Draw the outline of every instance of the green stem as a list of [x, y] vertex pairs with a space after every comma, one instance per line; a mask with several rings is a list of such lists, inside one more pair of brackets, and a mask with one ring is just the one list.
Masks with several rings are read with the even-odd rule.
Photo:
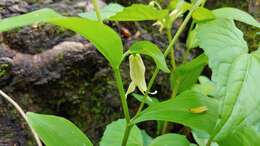
[[92, 3], [94, 7], [96, 14], [97, 17], [100, 22], [102, 23], [102, 18], [99, 7], [97, 1], [98, 0], [92, 0]]
[[[188, 57], [190, 53], [189, 51], [191, 50], [187, 49], [186, 49], [183, 56], [183, 63], [186, 63], [188, 61]], [[189, 28], [188, 35], [188, 37], [196, 24], [194, 20], [193, 20]], [[207, 0], [203, 0], [205, 1], [202, 1], [200, 6], [203, 7], [205, 5]]]
[[126, 127], [123, 139], [121, 145], [122, 146], [126, 146], [127, 144], [127, 140], [128, 142], [129, 135], [133, 126], [134, 125], [127, 124]]
[[126, 96], [125, 98], [125, 93], [122, 80], [121, 75], [119, 68], [113, 70], [114, 72], [115, 77], [120, 96], [122, 104], [124, 114], [126, 121], [127, 125], [126, 123], [126, 128], [124, 134], [124, 135], [121, 146], [126, 146], [129, 135], [132, 127], [130, 123], [130, 118], [128, 106]]
[[114, 71], [114, 75], [116, 80], [117, 87], [119, 91], [120, 96], [122, 104], [124, 115], [127, 122], [128, 123], [130, 122], [130, 118], [129, 111], [126, 98], [125, 95], [125, 93], [122, 80], [120, 71], [121, 70], [117, 69], [112, 70]]
[[[167, 57], [171, 50], [180, 36], [181, 34], [184, 30], [187, 24], [191, 18], [192, 17], [192, 13], [200, 6], [200, 4], [204, 2], [206, 0], [198, 0], [192, 7], [189, 12], [188, 14], [185, 18], [183, 22], [176, 33], [173, 38], [170, 42], [167, 48], [164, 53], [165, 58]], [[147, 93], [145, 94], [148, 94], [150, 92], [150, 88], [151, 88], [159, 72], [159, 68], [157, 66], [155, 70], [153, 73], [152, 77], [149, 82], [148, 87]], [[133, 120], [137, 118], [140, 114], [140, 113], [142, 110], [144, 106], [145, 102], [146, 99], [148, 95], [145, 95], [144, 98], [144, 99], [140, 105], [140, 106], [137, 113], [136, 114], [132, 119]], [[167, 125], [166, 126], [167, 128]]]
[[39, 137], [35, 131], [34, 130], [29, 123], [25, 113], [21, 107], [9, 96], [1, 90], [0, 91], [0, 95], [4, 98], [15, 107], [18, 112], [19, 112], [22, 117], [28, 124], [31, 131], [38, 146], [42, 146], [42, 144]]
[[[172, 70], [175, 70], [176, 68], [175, 55], [174, 51], [174, 47], [172, 45], [170, 53], [171, 60]], [[169, 44], [172, 39], [172, 35], [171, 28], [167, 28], [167, 36]]]

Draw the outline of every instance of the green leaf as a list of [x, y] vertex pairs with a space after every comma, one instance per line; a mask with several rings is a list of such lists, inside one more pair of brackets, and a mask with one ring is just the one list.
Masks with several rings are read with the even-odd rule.
[[[126, 126], [126, 122], [124, 119], [120, 119], [108, 125], [105, 131], [101, 141], [100, 144], [100, 146], [120, 146], [124, 135], [124, 133]], [[143, 139], [141, 131], [137, 126], [134, 126], [131, 131], [129, 137], [127, 144], [127, 146], [143, 146]]]
[[225, 18], [233, 20], [235, 20], [254, 26], [260, 28], [260, 23], [252, 17], [252, 16], [245, 12], [235, 8], [230, 8], [226, 7], [228, 8], [222, 8], [214, 10], [213, 13], [214, 13], [216, 17], [221, 18]]
[[[133, 122], [138, 123], [143, 121], [154, 120], [170, 121], [173, 122], [180, 123], [192, 128], [197, 129], [203, 130], [209, 132], [215, 127], [215, 123], [217, 118], [218, 104], [216, 100], [207, 97], [201, 94], [192, 91], [188, 91], [181, 94], [174, 99], [170, 99], [170, 100], [153, 105], [150, 106], [140, 114], [140, 116], [133, 120]], [[197, 114], [191, 112], [190, 110], [197, 107], [202, 107], [200, 106], [205, 106], [209, 109], [206, 112]]]
[[190, 146], [190, 142], [187, 140], [185, 136], [176, 134], [164, 134], [166, 135], [162, 135], [154, 139], [149, 146]]
[[40, 22], [48, 21], [53, 19], [62, 18], [64, 17], [53, 10], [51, 9], [46, 8], [44, 9], [43, 9], [22, 15], [13, 17], [0, 20], [0, 32], [7, 31], [11, 29], [24, 26], [29, 25]]
[[[212, 11], [209, 10], [203, 7], [200, 7], [198, 8], [194, 11], [192, 15], [193, 19], [197, 22], [200, 22], [207, 21], [215, 19], [215, 16]], [[182, 14], [191, 9], [192, 5], [192, 4], [189, 3], [184, 1], [185, 0], [172, 0], [169, 5], [168, 8], [169, 9], [174, 10], [178, 10], [182, 11], [181, 14]]]
[[[102, 17], [102, 20], [106, 20], [115, 15], [119, 12], [123, 10], [125, 8], [122, 5], [114, 3], [111, 3], [100, 10], [100, 13]], [[85, 18], [92, 20], [98, 21], [98, 19], [96, 15], [96, 12], [94, 11], [89, 11], [91, 12], [80, 13], [79, 16]]]
[[170, 72], [170, 71], [167, 66], [164, 55], [163, 54], [159, 48], [154, 44], [148, 41], [138, 41], [140, 42], [136, 42], [132, 45], [130, 47], [128, 51], [128, 53], [135, 54], [135, 53], [148, 55], [148, 56], [152, 57], [156, 64], [158, 68], [165, 72]]
[[134, 5], [125, 8], [120, 12], [113, 16], [109, 18], [109, 20], [116, 21], [137, 21], [154, 20], [158, 20], [163, 18], [168, 14], [168, 10], [158, 10], [153, 7], [148, 5], [138, 4], [132, 4]]
[[197, 29], [197, 34], [199, 41], [200, 47], [204, 50], [206, 55], [208, 56], [208, 60], [209, 66], [212, 70], [212, 79], [216, 84], [219, 96], [223, 96], [225, 90], [223, 87], [225, 86], [228, 79], [228, 73], [232, 62], [239, 56], [248, 52], [248, 48], [246, 43], [243, 38], [243, 33], [237, 28], [232, 20], [224, 19], [215, 19], [217, 20], [210, 21], [206, 23], [201, 23]]
[[171, 0], [168, 6], [168, 9], [173, 10], [178, 9], [182, 11], [182, 13], [184, 13], [189, 10], [192, 6], [190, 3], [186, 2], [183, 0]]
[[186, 46], [188, 50], [190, 50], [199, 46], [199, 43], [197, 37], [197, 33], [196, 29], [192, 30], [188, 35], [188, 37], [186, 42]]
[[142, 146], [149, 146], [149, 145], [152, 141], [153, 140], [152, 137], [147, 134], [146, 131], [143, 130], [141, 131], [142, 133], [144, 145]]
[[77, 32], [87, 39], [91, 41], [96, 47], [106, 58], [111, 64], [113, 68], [118, 68], [121, 63], [121, 61], [123, 57], [123, 47], [122, 42], [118, 34], [113, 30], [109, 27], [105, 25], [98, 22], [92, 21], [87, 20], [82, 18], [62, 18], [64, 19], [59, 19], [48, 22], [71, 30]]
[[212, 11], [209, 10], [205, 8], [201, 7], [200, 7], [196, 9], [192, 14], [193, 19], [197, 22], [202, 22], [212, 20], [216, 19], [215, 18], [215, 16]]
[[45, 146], [93, 146], [93, 145], [90, 141], [74, 124], [67, 120], [63, 118], [55, 116], [38, 114], [29, 112], [26, 114], [29, 123], [37, 133], [40, 137], [42, 141], [47, 145]]
[[0, 32], [6, 31], [14, 28], [32, 24], [36, 22], [45, 22], [57, 25], [71, 30], [76, 32], [80, 34], [87, 39], [91, 41], [97, 48], [106, 58], [111, 64], [115, 68], [119, 67], [120, 64], [123, 57], [123, 47], [122, 42], [118, 34], [113, 30], [107, 26], [98, 22], [88, 20], [81, 18], [67, 17], [63, 17], [60, 15], [49, 9], [40, 10], [30, 13], [26, 14], [5, 19], [0, 21]]
[[[197, 130], [192, 130], [192, 134], [195, 140], [198, 144], [200, 146], [207, 146], [208, 141], [210, 137], [211, 136], [207, 133]], [[212, 142], [210, 146], [219, 146], [217, 143], [213, 142]]]
[[[151, 105], [152, 105], [160, 102], [159, 101], [157, 98], [151, 97], [148, 96], [148, 97], [145, 101], [146, 104]], [[144, 98], [144, 96], [139, 94], [132, 94], [138, 101], [143, 102]]]
[[192, 61], [185, 64], [183, 64], [177, 67], [177, 69], [171, 75], [171, 83], [173, 88], [179, 91], [177, 92], [179, 93], [189, 89], [197, 82], [198, 78], [206, 65], [207, 65], [207, 57], [203, 54], [198, 57], [192, 60]]
[[211, 80], [204, 76], [200, 76], [199, 79], [198, 78], [200, 84], [195, 84], [192, 88], [193, 91], [199, 92], [203, 94], [203, 95], [210, 96], [214, 96], [216, 88], [214, 83]]
[[208, 22], [204, 24], [199, 24], [198, 31], [198, 35], [200, 46], [208, 56], [209, 60], [209, 65], [213, 71], [212, 80], [216, 83], [217, 89], [217, 95], [221, 102], [217, 125], [212, 131], [210, 139], [217, 142], [220, 146], [241, 145], [246, 145], [251, 146], [260, 145], [260, 116], [259, 114], [260, 110], [259, 106], [260, 102], [260, 93], [258, 88], [260, 85], [260, 81], [258, 77], [260, 73], [260, 52], [258, 51], [248, 55], [248, 50], [247, 45], [243, 38], [243, 33], [238, 29], [236, 27], [232, 19], [217, 19], [216, 20]]

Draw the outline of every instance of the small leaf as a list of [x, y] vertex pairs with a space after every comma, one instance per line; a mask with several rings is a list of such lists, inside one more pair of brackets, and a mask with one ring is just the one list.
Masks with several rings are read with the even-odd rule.
[[42, 141], [47, 145], [45, 146], [93, 146], [93, 145], [90, 141], [74, 124], [67, 120], [63, 118], [55, 116], [38, 114], [29, 112], [28, 114], [27, 112], [27, 118], [29, 123], [37, 133], [40, 137]]
[[235, 8], [230, 8], [226, 7], [228, 8], [222, 8], [214, 10], [213, 13], [214, 13], [216, 17], [220, 18], [224, 18], [234, 20], [236, 20], [250, 25], [260, 28], [260, 23], [252, 17], [252, 16], [245, 12]]
[[113, 16], [109, 18], [109, 20], [116, 21], [136, 21], [153, 20], [158, 20], [163, 18], [168, 14], [168, 10], [158, 10], [153, 7], [148, 5], [138, 4], [132, 4], [134, 5], [125, 8], [120, 12]]
[[26, 14], [9, 18], [4, 19], [0, 21], [0, 32], [6, 31], [15, 28], [40, 22], [45, 22], [57, 25], [71, 30], [76, 32], [80, 34], [87, 39], [91, 41], [96, 47], [106, 58], [109, 61], [113, 68], [118, 68], [121, 63], [123, 56], [123, 47], [122, 42], [118, 34], [114, 30], [107, 26], [98, 22], [87, 20], [87, 19], [71, 17], [64, 17], [60, 15], [54, 11], [49, 9], [40, 10]]
[[186, 46], [188, 50], [190, 50], [199, 46], [199, 44], [198, 39], [196, 35], [197, 35], [197, 32], [195, 28], [194, 30], [192, 30], [189, 34], [186, 42]]
[[192, 14], [193, 19], [197, 22], [202, 22], [212, 20], [216, 19], [215, 18], [215, 16], [213, 12], [205, 8], [201, 7], [200, 7], [196, 9]]
[[198, 78], [206, 65], [207, 65], [207, 57], [203, 54], [198, 57], [192, 60], [192, 61], [182, 65], [178, 66], [174, 73], [172, 73], [171, 78], [171, 83], [173, 88], [178, 91], [178, 93], [182, 92], [191, 88], [197, 82]]
[[[152, 120], [156, 120], [169, 121], [179, 123], [192, 128], [202, 130], [210, 133], [215, 126], [217, 117], [218, 109], [218, 104], [216, 100], [207, 97], [201, 94], [194, 92], [190, 91], [186, 91], [178, 96], [174, 99], [170, 99], [170, 100], [153, 105], [150, 106], [140, 114], [140, 116], [133, 120], [133, 122], [138, 123], [144, 121]], [[207, 112], [200, 114], [194, 114], [189, 111], [192, 108], [196, 107], [200, 107], [201, 106], [207, 106], [208, 110]]]
[[[103, 20], [106, 20], [115, 15], [119, 12], [123, 10], [125, 8], [122, 5], [114, 3], [112, 3], [108, 5], [101, 9], [100, 12], [101, 15]], [[80, 13], [79, 16], [85, 18], [92, 20], [98, 21], [98, 19], [96, 15], [96, 12], [94, 11], [89, 11], [91, 12]]]
[[178, 9], [182, 11], [184, 13], [189, 10], [192, 6], [190, 3], [186, 2], [183, 0], [171, 0], [170, 4], [168, 5], [168, 9], [173, 10]]
[[190, 142], [187, 140], [185, 136], [176, 134], [164, 134], [166, 135], [162, 135], [154, 139], [149, 146], [190, 146]]
[[[159, 100], [153, 97], [149, 97], [149, 95], [145, 101], [146, 104], [151, 105], [158, 103], [159, 103]], [[132, 94], [138, 101], [143, 102], [144, 98], [144, 96], [142, 95], [136, 94]]]
[[164, 56], [160, 49], [154, 44], [148, 41], [138, 41], [140, 42], [136, 42], [129, 48], [128, 53], [135, 54], [144, 54], [149, 56], [152, 57], [156, 64], [158, 68], [165, 72], [170, 72], [170, 71], [167, 66]]
[[[120, 119], [108, 125], [105, 131], [101, 141], [100, 144], [100, 146], [120, 146], [123, 138], [126, 126], [126, 122], [124, 119]], [[127, 146], [143, 146], [143, 139], [141, 131], [137, 126], [134, 126], [131, 131], [129, 137], [127, 144]]]

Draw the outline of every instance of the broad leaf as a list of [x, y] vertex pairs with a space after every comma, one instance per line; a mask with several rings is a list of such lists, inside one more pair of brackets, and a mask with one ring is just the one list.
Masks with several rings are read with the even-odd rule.
[[109, 20], [116, 21], [136, 21], [153, 20], [158, 20], [163, 18], [168, 14], [168, 10], [158, 10], [153, 7], [148, 5], [138, 4], [132, 4], [134, 5], [125, 8], [120, 12], [113, 16], [109, 18]]
[[[115, 121], [108, 125], [105, 131], [101, 141], [100, 144], [100, 146], [121, 146], [121, 144], [124, 134], [126, 126], [126, 121], [123, 119], [122, 119]], [[131, 131], [129, 137], [127, 144], [127, 146], [143, 146], [143, 139], [141, 131], [137, 126], [134, 126]]]
[[130, 47], [128, 51], [128, 53], [134, 54], [132, 53], [144, 54], [149, 56], [152, 57], [156, 64], [158, 68], [165, 72], [170, 72], [170, 71], [167, 66], [164, 55], [163, 54], [159, 48], [154, 44], [148, 41], [138, 41], [140, 42], [136, 42], [132, 45]]
[[[106, 20], [115, 15], [119, 12], [123, 10], [125, 8], [119, 4], [113, 3], [110, 4], [101, 9], [100, 12], [102, 19], [102, 20]], [[85, 18], [92, 20], [98, 21], [98, 19], [96, 15], [96, 12], [94, 11], [89, 11], [91, 12], [80, 13], [79, 16]]]
[[205, 8], [201, 7], [200, 7], [196, 9], [192, 14], [193, 19], [197, 22], [201, 22], [205, 21], [214, 20], [215, 18], [215, 16], [212, 11], [209, 10]]
[[164, 134], [166, 135], [162, 135], [154, 139], [149, 146], [190, 146], [190, 142], [187, 140], [185, 136], [176, 134]]
[[[192, 133], [193, 137], [198, 145], [201, 146], [207, 146], [208, 141], [210, 137], [210, 136], [209, 134], [202, 131], [196, 130], [192, 130]], [[219, 146], [216, 142], [212, 142], [210, 146]]]
[[[203, 130], [208, 132], [212, 130], [214, 128], [215, 124], [217, 118], [218, 104], [215, 100], [198, 93], [190, 91], [187, 91], [178, 96], [174, 99], [173, 99], [150, 106], [140, 114], [140, 116], [135, 119], [134, 122], [137, 123], [144, 121], [153, 120], [171, 121], [172, 122], [180, 123], [192, 128], [197, 129]], [[208, 111], [201, 113], [192, 113], [190, 110], [194, 108], [201, 107], [205, 105], [208, 109]]]
[[198, 31], [198, 35], [200, 46], [208, 56], [209, 60], [209, 65], [213, 71], [212, 80], [216, 83], [218, 96], [221, 101], [219, 117], [216, 127], [211, 131], [211, 139], [217, 142], [222, 146], [239, 145], [246, 145], [251, 146], [260, 145], [260, 133], [259, 129], [260, 125], [260, 116], [259, 114], [260, 110], [259, 106], [260, 102], [260, 93], [258, 89], [260, 85], [260, 81], [258, 77], [260, 73], [260, 52], [258, 51], [248, 55], [248, 50], [246, 42], [244, 41], [242, 32], [238, 29], [236, 27], [232, 19], [217, 19], [216, 20], [203, 24], [199, 24]]
[[74, 124], [67, 120], [63, 118], [55, 116], [38, 114], [29, 112], [28, 114], [27, 112], [27, 118], [29, 123], [37, 133], [46, 146], [93, 146], [93, 145], [90, 141]]
[[146, 132], [147, 131], [142, 130], [141, 133], [142, 131], [143, 141], [143, 146], [149, 146], [149, 145], [152, 141], [153, 140], [152, 137], [149, 136]]
[[252, 17], [252, 16], [245, 12], [235, 8], [219, 8], [221, 9], [217, 9], [213, 11], [216, 17], [221, 18], [226, 18], [228, 19], [240, 21], [247, 24], [260, 28], [260, 23]]
[[185, 64], [183, 64], [177, 67], [177, 69], [172, 73], [171, 78], [171, 83], [174, 89], [178, 91], [178, 93], [182, 92], [189, 89], [197, 82], [198, 78], [206, 65], [207, 65], [207, 57], [203, 54], [189, 62]]
[[232, 20], [224, 19], [218, 19], [205, 23], [200, 24], [197, 30], [197, 34], [199, 41], [199, 45], [204, 50], [206, 55], [208, 56], [208, 60], [209, 66], [212, 70], [212, 79], [217, 85], [218, 91], [220, 95], [224, 93], [224, 88], [228, 79], [228, 73], [232, 62], [239, 56], [248, 52], [248, 48], [246, 43], [243, 38], [243, 33], [237, 28]]
[[57, 25], [71, 30], [76, 32], [80, 34], [87, 39], [91, 41], [97, 48], [106, 58], [111, 64], [115, 69], [120, 65], [123, 55], [123, 48], [121, 40], [117, 33], [107, 26], [102, 24], [98, 22], [88, 20], [81, 18], [67, 17], [63, 17], [59, 15], [53, 11], [49, 9], [43, 9], [30, 13], [19, 16], [4, 19], [0, 21], [0, 32], [6, 31], [14, 28], [32, 24], [36, 22], [45, 22]]

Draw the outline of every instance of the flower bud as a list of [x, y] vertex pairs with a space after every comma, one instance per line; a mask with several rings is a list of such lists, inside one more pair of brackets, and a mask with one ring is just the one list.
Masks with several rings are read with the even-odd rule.
[[135, 90], [136, 87], [144, 94], [147, 89], [147, 87], [145, 79], [145, 67], [141, 57], [139, 54], [134, 54], [136, 55], [131, 55], [129, 56], [130, 72], [130, 77], [132, 81], [129, 86], [127, 93], [126, 93], [127, 95]]

